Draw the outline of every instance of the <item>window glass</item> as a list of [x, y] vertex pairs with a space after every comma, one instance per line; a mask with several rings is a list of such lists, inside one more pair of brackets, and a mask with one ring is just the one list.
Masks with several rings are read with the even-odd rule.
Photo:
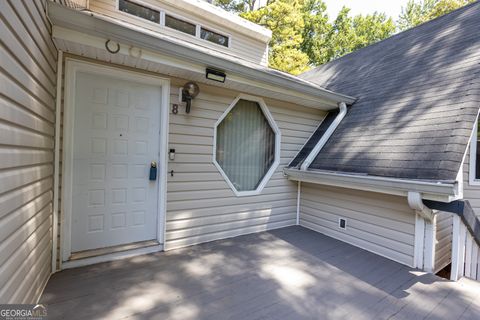
[[257, 102], [240, 99], [237, 103], [217, 127], [216, 156], [216, 160], [226, 175], [237, 191], [247, 191], [256, 190], [259, 185], [275, 161], [275, 134]]
[[144, 6], [138, 4], [127, 0], [119, 0], [119, 10], [136, 16], [153, 22], [159, 23], [160, 21], [160, 12]]
[[218, 33], [209, 30], [204, 28], [201, 28], [201, 35], [200, 33], [201, 38], [206, 40], [223, 46], [228, 47], [229, 38]]
[[176, 18], [166, 14], [165, 19], [165, 26], [191, 35], [196, 35], [196, 25]]

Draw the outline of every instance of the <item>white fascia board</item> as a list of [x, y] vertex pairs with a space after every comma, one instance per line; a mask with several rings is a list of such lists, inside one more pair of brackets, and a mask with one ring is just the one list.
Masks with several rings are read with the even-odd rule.
[[368, 176], [322, 171], [304, 171], [296, 169], [291, 169], [285, 168], [284, 172], [287, 176], [289, 180], [306, 182], [311, 183], [353, 189], [402, 196], [407, 197], [409, 192], [417, 192], [421, 194], [423, 199], [434, 200], [444, 202], [449, 202], [459, 199], [458, 188], [458, 183], [455, 181], [448, 181], [436, 182], [411, 180], [372, 176]]
[[242, 18], [235, 14], [228, 12], [205, 1], [197, 0], [160, 0], [162, 2], [194, 15], [204, 18], [239, 32], [248, 37], [259, 40], [267, 44], [271, 40], [272, 34], [271, 30], [268, 29]]
[[118, 42], [135, 46], [175, 58], [180, 61], [198, 65], [202, 67], [214, 67], [225, 71], [230, 79], [242, 79], [247, 83], [262, 83], [270, 87], [275, 87], [283, 92], [287, 92], [301, 96], [307, 96], [329, 106], [333, 109], [337, 108], [338, 103], [343, 102], [353, 104], [356, 98], [331, 91], [297, 77], [280, 72], [258, 65], [237, 59], [230, 58], [212, 50], [202, 49], [184, 42], [176, 41], [170, 37], [116, 19], [92, 12], [75, 11], [49, 1], [49, 17], [54, 25], [88, 35], [110, 39]]

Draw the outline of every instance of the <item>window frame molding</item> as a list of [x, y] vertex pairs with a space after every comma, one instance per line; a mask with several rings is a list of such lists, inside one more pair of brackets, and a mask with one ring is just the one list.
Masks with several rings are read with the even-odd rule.
[[[262, 98], [244, 94], [239, 94], [233, 101], [220, 117], [214, 125], [213, 148], [213, 156], [212, 161], [231, 189], [237, 197], [260, 195], [263, 190], [277, 169], [280, 163], [281, 147], [281, 132], [266, 104]], [[246, 100], [256, 102], [259, 106], [268, 123], [275, 134], [275, 140], [274, 161], [269, 169], [260, 182], [255, 190], [242, 191], [238, 191], [233, 184], [216, 159], [217, 143], [217, 129], [220, 124], [240, 100]]]
[[[120, 9], [120, 0], [115, 0], [116, 4], [116, 11], [122, 15], [147, 23], [160, 28], [169, 32], [177, 33], [187, 37], [190, 37], [199, 41], [200, 45], [213, 45], [225, 49], [231, 49], [232, 39], [231, 33], [222, 31], [216, 28], [191, 20], [191, 19], [169, 11], [141, 0], [127, 0], [127, 1], [160, 13], [160, 18], [158, 23], [121, 10]], [[166, 18], [166, 14], [176, 19], [195, 25], [195, 35], [190, 34], [177, 29], [166, 26], [165, 22]], [[226, 37], [228, 41], [228, 45], [224, 46], [214, 42], [201, 38], [201, 28], [207, 29], [220, 35]]]
[[469, 185], [474, 186], [480, 186], [480, 179], [476, 179], [476, 160], [477, 162], [476, 155], [477, 150], [478, 132], [478, 118], [477, 118], [474, 125], [473, 130], [471, 137], [470, 144], [469, 166]]

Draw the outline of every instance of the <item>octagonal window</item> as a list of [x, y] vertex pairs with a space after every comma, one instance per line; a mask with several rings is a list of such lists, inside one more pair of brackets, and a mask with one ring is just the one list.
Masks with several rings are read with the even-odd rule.
[[265, 105], [261, 99], [253, 98], [248, 99], [241, 97], [234, 101], [217, 123], [216, 130], [215, 153], [215, 162], [231, 187], [239, 195], [248, 195], [261, 191], [278, 164], [279, 142], [279, 131]]

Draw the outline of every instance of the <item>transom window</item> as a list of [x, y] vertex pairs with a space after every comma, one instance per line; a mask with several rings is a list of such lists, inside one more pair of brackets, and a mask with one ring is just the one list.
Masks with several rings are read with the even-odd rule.
[[243, 95], [236, 99], [218, 121], [215, 130], [215, 142], [214, 163], [220, 171], [233, 191], [239, 196], [246, 195], [252, 195], [260, 193], [279, 164], [280, 140], [280, 133], [264, 102], [258, 98]]
[[119, 0], [119, 10], [153, 22], [160, 23], [160, 12], [133, 2], [126, 0]]
[[201, 35], [200, 33], [201, 38], [206, 40], [223, 46], [228, 47], [229, 43], [228, 44], [229, 38], [213, 31], [206, 29], [202, 27], [201, 30]]
[[118, 10], [120, 11], [160, 25], [195, 37], [224, 47], [230, 47], [230, 37], [228, 36], [204, 27], [197, 23], [191, 22], [186, 20], [169, 14], [159, 8], [147, 6], [136, 2], [133, 0], [118, 0]]
[[196, 25], [182, 20], [169, 15], [165, 15], [165, 26], [191, 35], [196, 35]]

